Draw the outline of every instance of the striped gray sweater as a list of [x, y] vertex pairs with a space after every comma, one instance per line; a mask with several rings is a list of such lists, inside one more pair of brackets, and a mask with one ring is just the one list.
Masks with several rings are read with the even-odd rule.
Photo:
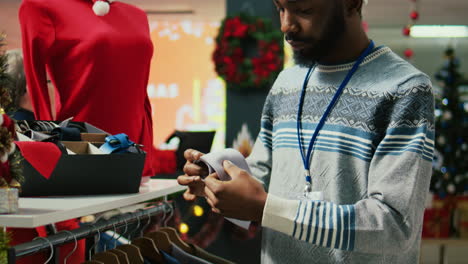
[[[285, 70], [280, 74], [268, 96], [263, 110], [261, 130], [253, 151], [248, 159], [253, 175], [263, 183], [268, 193], [263, 219], [262, 263], [418, 263], [424, 206], [429, 187], [434, 143], [434, 99], [429, 78], [392, 52], [388, 47], [379, 47], [368, 55], [344, 91], [319, 134], [311, 160], [313, 191], [323, 191], [324, 201], [304, 201], [298, 198], [303, 192], [305, 180], [296, 132], [298, 104], [303, 82], [307, 69], [296, 66]], [[352, 65], [352, 63], [338, 66], [318, 65], [311, 77], [307, 90], [302, 119], [304, 140], [306, 149], [314, 130], [326, 107]]]

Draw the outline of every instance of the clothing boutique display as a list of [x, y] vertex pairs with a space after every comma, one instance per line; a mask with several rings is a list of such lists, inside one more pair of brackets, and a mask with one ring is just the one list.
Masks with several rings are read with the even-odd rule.
[[[132, 141], [142, 145], [147, 154], [143, 176], [153, 176], [152, 159], [152, 130], [151, 107], [146, 90], [153, 47], [149, 33], [149, 26], [146, 14], [142, 10], [131, 5], [120, 2], [112, 2], [110, 12], [104, 16], [97, 16], [92, 10], [93, 0], [24, 0], [20, 6], [19, 17], [21, 26], [25, 73], [27, 81], [27, 86], [37, 120], [63, 120], [73, 117], [74, 121], [88, 122], [111, 134], [126, 133]], [[44, 228], [40, 227], [35, 230], [13, 230], [13, 245], [38, 235], [45, 236]], [[78, 249], [67, 262], [80, 264], [84, 256], [84, 242], [80, 241]], [[78, 228], [77, 219], [57, 224], [57, 230], [68, 230]], [[55, 107], [51, 103], [47, 84], [49, 76], [55, 88]], [[18, 263], [41, 263], [43, 255], [23, 259]], [[63, 259], [71, 249], [64, 249], [67, 245], [62, 248], [60, 258]]]
[[[269, 195], [263, 212], [262, 263], [317, 263], [373, 263], [417, 263], [420, 246], [423, 214], [431, 175], [431, 164], [434, 145], [434, 99], [429, 78], [395, 54], [387, 47], [379, 47], [366, 57], [346, 87], [329, 116], [317, 139], [311, 161], [310, 171], [312, 192], [322, 192], [323, 200], [303, 199], [305, 182], [303, 161], [299, 149], [297, 129], [298, 103], [308, 69], [297, 66], [284, 70], [278, 78], [267, 98], [263, 112], [261, 133], [248, 160], [253, 175], [263, 182]], [[307, 150], [313, 131], [338, 87], [354, 64], [335, 65], [317, 65], [312, 72], [306, 89], [302, 119], [303, 148]]]
[[[132, 141], [144, 145], [143, 149], [147, 152], [144, 176], [153, 176], [152, 162], [152, 130], [151, 107], [147, 93], [147, 86], [153, 47], [149, 33], [148, 19], [144, 11], [131, 5], [120, 2], [112, 2], [109, 14], [99, 17], [92, 10], [93, 0], [24, 0], [21, 6], [19, 15], [22, 33], [25, 73], [27, 77], [27, 84], [37, 120], [64, 120], [71, 117], [76, 121], [85, 121], [98, 127], [111, 134], [126, 133]], [[55, 108], [56, 117], [53, 116], [47, 86], [47, 74], [56, 88]]]

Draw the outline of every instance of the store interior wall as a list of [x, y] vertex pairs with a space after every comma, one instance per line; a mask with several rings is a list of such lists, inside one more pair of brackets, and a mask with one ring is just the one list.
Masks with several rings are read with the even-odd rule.
[[431, 77], [434, 83], [437, 84], [435, 79], [433, 78], [434, 74], [441, 66], [444, 61], [444, 51], [449, 47], [454, 48], [456, 56], [460, 59], [461, 63], [460, 71], [468, 78], [468, 38], [454, 38], [450, 39], [446, 38], [419, 38], [417, 39], [404, 37], [401, 33], [401, 28], [393, 28], [381, 27], [379, 28], [371, 28], [368, 33], [371, 38], [375, 41], [377, 45], [386, 45], [399, 55], [403, 57], [403, 53], [405, 49], [410, 48], [414, 51], [414, 57], [409, 61], [417, 68]]
[[[254, 141], [255, 140], [260, 130], [260, 118], [264, 102], [268, 93], [269, 88], [259, 91], [254, 86], [248, 91], [239, 92], [228, 88], [226, 92], [226, 104], [227, 108], [226, 113], [226, 147], [232, 147], [233, 142], [242, 129], [242, 126], [247, 125], [248, 131]], [[276, 9], [271, 0], [227, 0], [227, 15], [230, 16], [236, 15], [240, 13], [246, 13], [251, 15], [260, 16], [270, 20], [279, 30], [279, 18]]]

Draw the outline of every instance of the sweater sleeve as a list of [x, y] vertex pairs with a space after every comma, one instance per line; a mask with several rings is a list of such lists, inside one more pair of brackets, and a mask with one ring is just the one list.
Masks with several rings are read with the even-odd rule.
[[44, 8], [34, 1], [26, 0], [22, 2], [19, 11], [19, 18], [21, 26], [25, 73], [27, 81], [27, 86], [34, 110], [36, 119], [45, 120], [52, 120], [51, 104], [48, 92], [46, 72], [46, 65], [55, 37], [55, 30], [51, 19]]
[[266, 100], [263, 110], [262, 118], [261, 123], [261, 127], [260, 131], [253, 148], [252, 152], [246, 160], [253, 176], [263, 184], [264, 188], [268, 191], [268, 188], [270, 180], [272, 163], [272, 122], [270, 110], [271, 109], [270, 104], [269, 95]]
[[342, 205], [326, 201], [310, 201], [288, 200], [269, 194], [264, 210], [262, 226], [290, 235], [295, 238], [315, 245], [342, 250], [376, 254], [401, 254], [412, 247], [420, 237], [425, 203], [430, 181], [434, 143], [434, 99], [430, 82], [427, 77], [420, 75], [399, 84], [397, 92], [391, 98], [393, 105], [389, 112], [388, 121], [381, 140], [377, 147], [369, 166], [367, 196], [353, 204]]

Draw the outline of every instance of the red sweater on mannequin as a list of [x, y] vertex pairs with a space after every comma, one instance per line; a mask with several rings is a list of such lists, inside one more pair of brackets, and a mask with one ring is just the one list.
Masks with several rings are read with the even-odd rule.
[[[132, 141], [144, 145], [144, 149], [147, 153], [143, 176], [153, 176], [152, 159], [152, 130], [151, 107], [147, 93], [149, 71], [153, 50], [147, 17], [144, 11], [128, 4], [111, 1], [109, 14], [98, 16], [92, 11], [93, 0], [23, 0], [19, 14], [22, 33], [25, 73], [27, 77], [28, 90], [32, 101], [36, 119], [41, 120], [53, 120], [52, 107], [48, 93], [46, 71], [55, 86], [55, 104], [56, 120], [64, 120], [73, 116], [75, 121], [86, 121], [112, 134], [126, 133]], [[13, 232], [13, 244], [26, 241], [38, 233], [43, 236], [43, 228], [29, 231]], [[82, 263], [84, 254], [84, 244], [81, 240], [77, 251], [67, 263]], [[58, 230], [78, 228], [76, 219], [57, 224]], [[18, 263], [41, 263], [41, 255], [36, 258], [21, 259]], [[61, 259], [68, 254], [74, 245], [69, 245], [61, 250]]]

